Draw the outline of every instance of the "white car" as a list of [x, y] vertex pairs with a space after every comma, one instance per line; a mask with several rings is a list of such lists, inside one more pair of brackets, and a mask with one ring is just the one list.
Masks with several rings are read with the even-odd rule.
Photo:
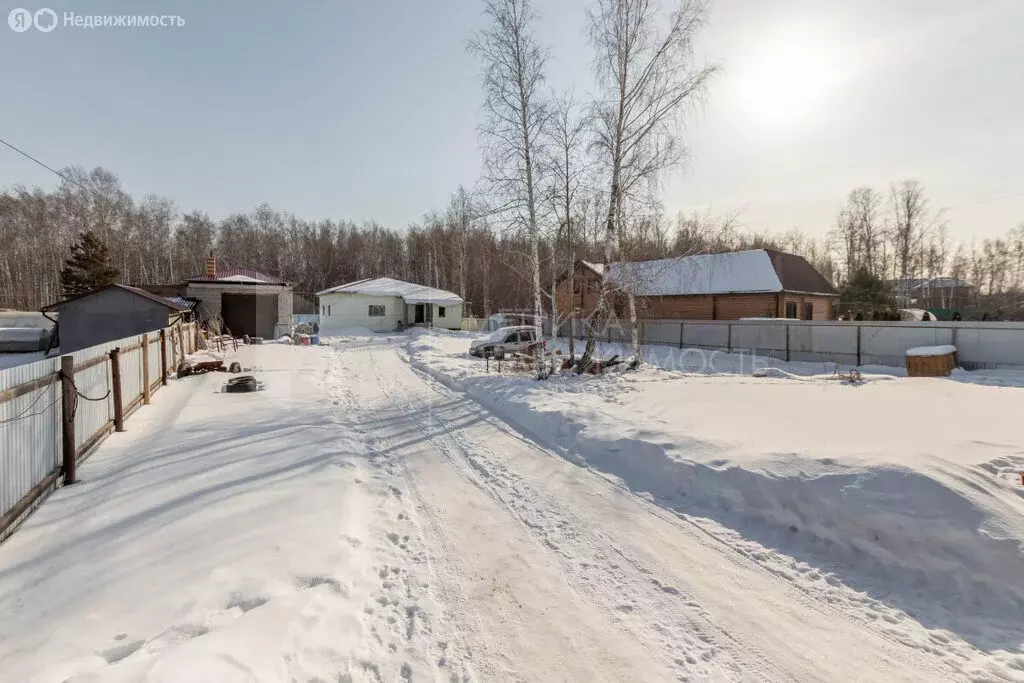
[[479, 357], [486, 357], [503, 358], [506, 354], [514, 352], [528, 352], [537, 344], [536, 329], [532, 326], [515, 326], [502, 328], [493, 332], [486, 337], [472, 341], [470, 348], [470, 354]]

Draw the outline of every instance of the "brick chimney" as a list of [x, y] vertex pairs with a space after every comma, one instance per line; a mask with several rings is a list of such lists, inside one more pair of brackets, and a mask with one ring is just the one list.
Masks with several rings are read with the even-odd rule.
[[205, 274], [212, 279], [216, 280], [217, 276], [217, 269], [216, 258], [211, 251], [209, 258], [208, 256], [205, 261]]

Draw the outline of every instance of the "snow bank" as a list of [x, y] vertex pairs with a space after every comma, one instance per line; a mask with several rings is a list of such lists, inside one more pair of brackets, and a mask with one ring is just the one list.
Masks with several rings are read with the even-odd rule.
[[922, 357], [939, 356], [951, 354], [957, 351], [956, 347], [952, 345], [941, 345], [937, 346], [924, 346], [911, 348], [907, 350], [905, 355], [909, 357]]
[[[407, 344], [410, 363], [450, 387], [466, 393], [526, 435], [569, 460], [592, 469], [663, 506], [687, 515], [711, 518], [758, 542], [832, 573], [844, 583], [897, 606], [921, 620], [952, 629], [979, 643], [999, 642], [1016, 651], [1024, 635], [1024, 573], [1020, 572], [1024, 534], [1024, 494], [1014, 468], [1024, 470], [1024, 444], [1007, 417], [1024, 411], [1024, 391], [950, 383], [946, 392], [935, 392], [933, 380], [906, 379], [858, 384], [766, 378], [752, 382], [743, 374], [714, 377], [652, 368], [608, 378], [556, 377], [543, 383], [521, 376], [486, 374], [484, 363], [467, 357], [464, 339], [420, 333]], [[809, 375], [807, 364], [779, 364], [789, 375]]]

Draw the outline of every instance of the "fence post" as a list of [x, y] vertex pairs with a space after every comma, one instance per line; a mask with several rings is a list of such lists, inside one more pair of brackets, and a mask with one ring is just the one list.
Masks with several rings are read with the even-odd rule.
[[685, 325], [684, 321], [680, 321], [679, 343], [679, 347], [681, 350], [684, 346], [684, 325]]
[[150, 388], [149, 365], [148, 359], [149, 357], [149, 345], [148, 334], [143, 334], [142, 337], [142, 391], [144, 405], [149, 405], [151, 402]]
[[727, 326], [727, 353], [732, 353], [732, 325], [730, 322]]
[[161, 363], [161, 386], [167, 386], [168, 382], [167, 359], [166, 330], [160, 330], [159, 335], [160, 341]]
[[115, 348], [109, 352], [111, 364], [112, 387], [115, 432], [124, 432], [123, 398], [119, 357], [120, 359], [120, 348]]
[[64, 355], [61, 359], [61, 368], [60, 375], [62, 387], [62, 458], [64, 481], [64, 485], [70, 485], [76, 483], [76, 450], [75, 425], [74, 421], [77, 396], [74, 383], [74, 358], [70, 355]]
[[790, 362], [791, 357], [791, 353], [790, 330], [790, 324], [788, 323], [784, 323], [786, 342], [786, 346], [785, 350], [786, 356], [786, 362]]
[[856, 323], [856, 343], [857, 365], [858, 367], [862, 365], [862, 352], [861, 347], [862, 325]]

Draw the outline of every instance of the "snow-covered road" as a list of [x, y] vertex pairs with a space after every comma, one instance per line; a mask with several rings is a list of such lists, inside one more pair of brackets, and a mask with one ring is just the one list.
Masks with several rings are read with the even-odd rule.
[[256, 365], [268, 389], [248, 396], [215, 393], [223, 377], [209, 376], [175, 382], [82, 466], [80, 484], [57, 492], [0, 550], [0, 681], [56, 681], [697, 681], [997, 680], [976, 675], [977, 654], [800, 561], [759, 544], [709, 519], [673, 514], [590, 469], [579, 467], [522, 434], [472, 399], [411, 367], [400, 338], [326, 348], [253, 347], [243, 350], [243, 362]]

